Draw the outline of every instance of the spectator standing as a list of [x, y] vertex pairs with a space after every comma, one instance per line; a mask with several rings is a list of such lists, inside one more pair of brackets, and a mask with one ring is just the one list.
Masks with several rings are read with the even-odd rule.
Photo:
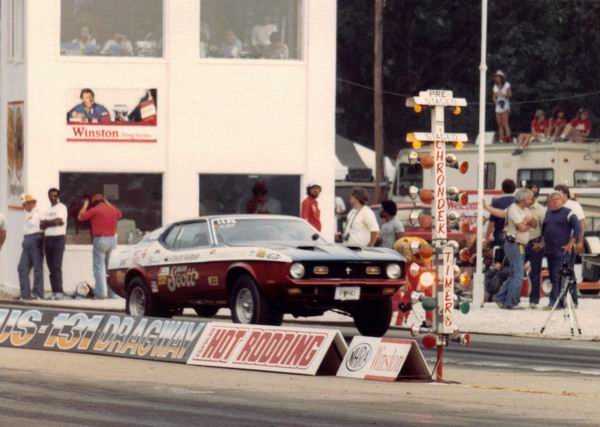
[[50, 207], [46, 212], [41, 221], [41, 227], [44, 231], [44, 252], [50, 275], [50, 280], [52, 291], [52, 299], [63, 299], [63, 285], [62, 266], [66, 242], [67, 220], [68, 214], [66, 206], [60, 202], [60, 191], [56, 188], [51, 188], [48, 192], [48, 196], [50, 203]]
[[273, 23], [273, 18], [270, 16], [265, 16], [263, 23], [257, 25], [252, 29], [251, 40], [252, 46], [256, 48], [260, 53], [265, 47], [270, 46], [271, 42], [271, 35], [278, 31], [277, 25]]
[[0, 213], [0, 250], [1, 250], [5, 242], [7, 234], [6, 231], [6, 224], [4, 216]]
[[515, 202], [508, 208], [506, 226], [505, 225], [506, 237], [504, 245], [504, 252], [510, 267], [510, 276], [504, 283], [496, 296], [496, 301], [500, 308], [511, 309], [519, 305], [523, 277], [524, 275], [524, 263], [525, 249], [530, 239], [530, 230], [536, 227], [537, 223], [532, 214], [529, 208], [533, 203], [533, 192], [528, 189], [519, 189], [515, 195]]
[[[555, 304], [560, 294], [560, 272], [562, 265], [566, 262], [573, 268], [572, 258], [574, 246], [580, 234], [580, 224], [574, 212], [567, 208], [564, 204], [564, 197], [560, 192], [556, 191], [549, 196], [548, 207], [548, 211], [545, 217], [543, 225], [543, 233], [545, 248], [545, 252], [547, 259], [550, 278], [552, 285], [552, 291], [550, 295], [550, 301], [549, 310]], [[577, 289], [572, 287], [571, 292], [574, 302], [577, 306]], [[559, 301], [559, 307], [564, 308], [564, 301]]]
[[403, 224], [396, 218], [397, 210], [396, 203], [390, 200], [386, 200], [381, 203], [382, 209], [380, 215], [382, 220], [381, 231], [381, 246], [388, 248], [393, 249], [397, 240], [401, 238], [405, 230]]
[[116, 232], [118, 220], [122, 218], [122, 212], [114, 206], [101, 194], [97, 194], [92, 197], [90, 204], [89, 198], [85, 200], [82, 208], [78, 216], [78, 221], [90, 221], [93, 240], [93, 268], [95, 283], [94, 295], [98, 298], [103, 299], [112, 294], [107, 285], [107, 269], [109, 258], [111, 253], [116, 247], [117, 243]]
[[512, 91], [510, 83], [506, 80], [506, 76], [504, 72], [500, 70], [497, 70], [493, 77], [494, 81], [493, 90], [493, 100], [495, 107], [496, 118], [498, 129], [498, 140], [501, 142], [511, 142], [511, 132], [509, 123], [510, 111], [510, 100], [512, 96]]
[[242, 51], [242, 43], [237, 36], [233, 31], [227, 31], [225, 34], [224, 41], [221, 47], [221, 56], [224, 58], [240, 58]]
[[[37, 202], [35, 198], [28, 194], [26, 194], [21, 197], [25, 215], [24, 220], [23, 231], [24, 235], [23, 240], [21, 257], [18, 265], [18, 269], [21, 297], [23, 299], [44, 299], [43, 268], [43, 234], [40, 225], [40, 215], [38, 209], [36, 208]], [[34, 277], [33, 296], [31, 290], [30, 275], [32, 268], [34, 273]]]
[[337, 226], [336, 232], [341, 233], [343, 230], [343, 224], [346, 211], [346, 205], [342, 197], [336, 195], [335, 200], [335, 210]]
[[322, 227], [320, 219], [320, 211], [318, 202], [318, 198], [322, 190], [321, 186], [315, 183], [310, 183], [307, 187], [307, 197], [303, 200], [301, 208], [301, 217], [311, 224], [315, 228], [320, 232]]
[[530, 271], [529, 275], [531, 286], [529, 301], [531, 308], [535, 308], [539, 305], [540, 295], [541, 279], [542, 265], [544, 254], [544, 249], [542, 233], [542, 226], [546, 213], [547, 209], [539, 203], [538, 199], [540, 190], [538, 186], [534, 185], [529, 187], [533, 193], [534, 197], [534, 201], [530, 208], [532, 215], [536, 222], [536, 226], [531, 228], [530, 233], [530, 240], [526, 246], [525, 261], [530, 263]]
[[550, 121], [550, 126], [549, 135], [551, 140], [554, 141], [558, 140], [562, 134], [567, 124], [566, 114], [562, 108], [556, 108], [553, 115], [552, 119]]
[[370, 247], [375, 246], [379, 237], [379, 233], [380, 229], [375, 214], [367, 204], [368, 200], [368, 194], [366, 190], [362, 188], [353, 188], [349, 201], [352, 208], [348, 215], [343, 240], [347, 245], [352, 246]]
[[556, 185], [555, 190], [562, 194], [563, 200], [563, 206], [572, 211], [578, 220], [580, 224], [580, 233], [578, 237], [578, 243], [579, 251], [583, 253], [583, 241], [584, 233], [585, 229], [586, 219], [585, 213], [580, 203], [573, 199], [570, 190], [568, 186], [560, 184], [562, 185]]
[[250, 214], [281, 214], [282, 210], [281, 202], [275, 198], [269, 197], [268, 193], [269, 193], [266, 181], [260, 180], [256, 181], [252, 189], [252, 197], [244, 203], [242, 209], [239, 211]]
[[97, 43], [95, 38], [91, 34], [89, 27], [83, 26], [80, 31], [80, 35], [79, 38], [73, 40], [72, 43], [79, 47], [81, 54], [86, 55], [92, 55], [96, 53], [97, 49]]
[[[497, 216], [491, 215], [488, 225], [487, 234], [487, 240], [492, 242], [493, 246], [503, 247], [504, 241], [504, 235], [505, 219]], [[515, 182], [511, 179], [505, 179], [502, 183], [502, 190], [505, 195], [492, 200], [491, 206], [496, 209], [505, 210], [516, 201], [513, 194], [515, 192], [516, 186]]]
[[588, 138], [591, 132], [591, 122], [589, 118], [589, 114], [587, 110], [580, 108], [577, 113], [576, 117], [566, 126], [561, 136], [563, 140], [569, 139], [575, 142], [585, 142], [585, 139]]

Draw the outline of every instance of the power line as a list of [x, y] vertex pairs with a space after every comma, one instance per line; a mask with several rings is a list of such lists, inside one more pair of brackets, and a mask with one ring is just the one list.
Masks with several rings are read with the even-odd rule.
[[[571, 100], [573, 99], [577, 99], [600, 95], [600, 90], [595, 91], [549, 98], [543, 98], [530, 100], [516, 101], [511, 101], [512, 105], [536, 104]], [[359, 87], [374, 92], [374, 87], [345, 79], [337, 78], [338, 82], [352, 86]], [[385, 95], [387, 95], [406, 98], [414, 96], [414, 94], [407, 94], [385, 90], [381, 92]], [[479, 105], [479, 101], [469, 101], [469, 105]], [[487, 105], [493, 105], [493, 102], [488, 102]]]

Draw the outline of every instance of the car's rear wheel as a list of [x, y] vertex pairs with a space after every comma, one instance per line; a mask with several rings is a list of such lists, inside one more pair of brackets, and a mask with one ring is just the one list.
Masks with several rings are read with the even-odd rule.
[[167, 310], [161, 310], [156, 299], [153, 296], [148, 288], [142, 279], [138, 277], [134, 277], [129, 283], [127, 288], [126, 303], [126, 313], [134, 317], [151, 316], [165, 316]]
[[361, 335], [366, 336], [380, 337], [384, 335], [389, 328], [392, 316], [392, 298], [387, 298], [381, 300], [361, 302], [359, 306], [352, 313], [355, 325]]
[[283, 318], [283, 313], [271, 304], [262, 294], [255, 281], [251, 276], [244, 274], [237, 278], [233, 287], [230, 299], [230, 307], [234, 323], [251, 324], [281, 325]]
[[198, 305], [193, 307], [198, 316], [203, 317], [210, 318], [214, 317], [217, 313], [219, 311], [220, 307], [216, 306], [204, 305]]

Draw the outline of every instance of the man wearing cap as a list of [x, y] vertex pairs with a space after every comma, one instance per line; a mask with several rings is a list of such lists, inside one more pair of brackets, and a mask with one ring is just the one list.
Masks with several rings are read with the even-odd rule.
[[[93, 240], [93, 268], [95, 283], [94, 295], [98, 298], [103, 299], [113, 292], [109, 291], [106, 278], [108, 261], [111, 253], [116, 247], [117, 243], [116, 235], [117, 223], [122, 217], [122, 212], [106, 200], [102, 194], [97, 194], [92, 197], [91, 203], [87, 198], [78, 216], [78, 221], [90, 221]], [[87, 209], [91, 205], [91, 209]]]
[[[21, 198], [25, 215], [23, 229], [24, 235], [23, 240], [21, 257], [18, 265], [18, 269], [21, 297], [23, 299], [43, 299], [44, 295], [43, 272], [43, 233], [40, 227], [40, 216], [36, 206], [37, 202], [35, 198], [29, 194], [25, 194]], [[29, 274], [33, 268], [34, 274], [33, 296], [31, 290], [31, 286]]]
[[301, 208], [301, 217], [311, 224], [315, 228], [319, 231], [321, 231], [320, 211], [317, 199], [322, 191], [321, 186], [315, 183], [310, 183], [307, 187], [307, 197], [303, 200]]

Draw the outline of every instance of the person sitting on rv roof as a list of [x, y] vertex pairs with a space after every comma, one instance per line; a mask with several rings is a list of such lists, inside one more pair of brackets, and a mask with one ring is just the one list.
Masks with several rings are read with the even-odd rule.
[[576, 117], [566, 126], [561, 136], [561, 139], [566, 140], [568, 139], [574, 142], [585, 142], [585, 139], [588, 138], [591, 132], [591, 123], [588, 111], [583, 108], [580, 108], [577, 113]]
[[549, 135], [551, 140], [554, 141], [558, 139], [561, 135], [565, 128], [568, 122], [565, 113], [563, 109], [559, 107], [554, 108], [553, 116], [549, 122]]
[[528, 147], [530, 143], [537, 141], [542, 142], [549, 136], [549, 122], [545, 115], [544, 110], [538, 109], [535, 114], [531, 123], [531, 133], [524, 133], [519, 135], [518, 142], [519, 147], [513, 153], [514, 156], [522, 153], [524, 149]]
[[[490, 215], [490, 219], [488, 223], [488, 227], [486, 235], [487, 236], [487, 240], [492, 242], [494, 246], [502, 246], [504, 242], [504, 236], [503, 232], [505, 224], [505, 219]], [[508, 208], [515, 200], [513, 194], [516, 188], [515, 182], [511, 179], [505, 179], [502, 183], [502, 189], [504, 196], [496, 198], [492, 200], [492, 207], [504, 210]]]

